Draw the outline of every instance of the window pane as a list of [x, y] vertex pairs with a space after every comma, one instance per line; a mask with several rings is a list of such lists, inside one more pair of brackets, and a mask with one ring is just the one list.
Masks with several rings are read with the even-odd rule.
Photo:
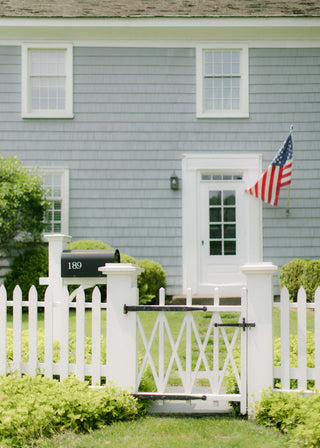
[[62, 224], [62, 174], [46, 174], [44, 177], [44, 187], [47, 192], [46, 198], [50, 205], [45, 217], [45, 228], [47, 232], [61, 232]]
[[66, 105], [66, 94], [65, 61], [65, 50], [30, 50], [30, 90], [32, 110], [50, 110], [65, 109]]
[[210, 191], [209, 194], [209, 204], [212, 205], [221, 205], [221, 191]]
[[236, 255], [236, 241], [224, 241], [224, 255]]
[[211, 208], [210, 211], [210, 222], [220, 222], [222, 221], [221, 217], [222, 219], [221, 209], [219, 208]]
[[53, 228], [53, 232], [56, 233], [60, 233], [61, 231], [61, 223], [54, 223]]
[[240, 50], [206, 50], [204, 53], [204, 106], [207, 111], [215, 110], [220, 111], [224, 110], [228, 111], [235, 110], [239, 110], [241, 105], [240, 96]]
[[224, 208], [224, 222], [235, 222], [235, 208]]
[[210, 241], [210, 255], [222, 255], [222, 242], [220, 241]]
[[222, 226], [218, 224], [212, 225], [211, 223], [210, 228], [210, 238], [213, 239], [217, 239], [222, 238]]
[[223, 201], [224, 205], [235, 205], [235, 191], [233, 190], [229, 190], [231, 191], [225, 190], [227, 191], [223, 191]]
[[236, 238], [236, 225], [234, 224], [225, 224], [224, 227], [224, 238]]

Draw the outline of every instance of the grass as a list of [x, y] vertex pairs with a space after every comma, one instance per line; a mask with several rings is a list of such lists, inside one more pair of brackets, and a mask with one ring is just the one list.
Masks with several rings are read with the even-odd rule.
[[[35, 441], [33, 446], [48, 448], [102, 448], [106, 447], [125, 448], [129, 447], [156, 448], [189, 448], [218, 448], [223, 447], [242, 448], [274, 448], [286, 446], [286, 437], [273, 431], [260, 426], [254, 422], [243, 419], [238, 419], [227, 416], [193, 417], [187, 416], [161, 417], [151, 415], [133, 422], [116, 423], [110, 426], [86, 435], [67, 433], [48, 440]], [[203, 340], [212, 314], [200, 312], [194, 314], [202, 341]], [[182, 319], [182, 313], [168, 313], [168, 318], [174, 338], [178, 335]], [[156, 317], [153, 313], [140, 313], [146, 334], [150, 336]], [[280, 314], [278, 309], [274, 309], [274, 333], [275, 337], [279, 336], [279, 326]], [[290, 317], [291, 332], [296, 334], [297, 312], [292, 310]], [[90, 336], [91, 326], [91, 313], [86, 311], [86, 334]], [[76, 312], [70, 312], [70, 331], [75, 332]], [[308, 310], [307, 317], [308, 330], [313, 330], [313, 313]], [[223, 320], [233, 321], [238, 319], [237, 315], [225, 315]], [[27, 315], [23, 314], [23, 329], [28, 328]], [[39, 328], [43, 327], [43, 314], [39, 314]], [[105, 312], [104, 317], [104, 322], [101, 333], [105, 335]], [[8, 315], [8, 327], [12, 326], [12, 319]], [[212, 350], [212, 341], [208, 342], [208, 351]], [[229, 339], [234, 331], [231, 327], [229, 335]], [[182, 353], [185, 348], [183, 341], [181, 347]], [[155, 341], [155, 351], [158, 345]], [[197, 356], [196, 349], [193, 356]]]
[[286, 443], [286, 437], [272, 430], [259, 426], [255, 422], [228, 417], [164, 417], [148, 416], [132, 422], [123, 422], [117, 423], [88, 435], [77, 435], [69, 433], [59, 436], [51, 440], [42, 440], [38, 446], [45, 448], [174, 448], [247, 448], [283, 448]]

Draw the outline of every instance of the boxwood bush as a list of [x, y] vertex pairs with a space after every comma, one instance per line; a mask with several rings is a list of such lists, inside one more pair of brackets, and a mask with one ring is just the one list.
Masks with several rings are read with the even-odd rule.
[[22, 291], [24, 300], [28, 297], [28, 293], [31, 286], [34, 285], [38, 292], [38, 300], [43, 300], [46, 286], [39, 285], [39, 277], [48, 277], [48, 250], [47, 246], [41, 245], [36, 245], [28, 249], [14, 258], [11, 268], [6, 275], [4, 281], [4, 286], [6, 287], [8, 300], [12, 298], [13, 291], [16, 285], [19, 285]]
[[[43, 300], [46, 286], [39, 286], [39, 277], [48, 277], [48, 248], [44, 245], [36, 245], [16, 257], [13, 262], [12, 267], [5, 277], [4, 284], [7, 290], [8, 298], [12, 298], [13, 289], [17, 284], [21, 287], [24, 299], [27, 299], [29, 289], [33, 285], [37, 288], [39, 300]], [[141, 304], [150, 303], [157, 303], [159, 291], [159, 287], [166, 287], [166, 275], [161, 265], [157, 262], [145, 259], [137, 262], [135, 258], [129, 255], [120, 252], [120, 259], [121, 263], [128, 263], [137, 264], [145, 270], [138, 278], [139, 298]], [[99, 240], [84, 239], [72, 242], [68, 244], [68, 250], [86, 250], [113, 249], [111, 246]], [[106, 297], [106, 289], [105, 285], [99, 285], [102, 299]], [[86, 300], [90, 301], [93, 288], [86, 289]], [[71, 285], [68, 290], [71, 292], [78, 287]]]
[[299, 447], [315, 448], [320, 446], [320, 393], [316, 392], [308, 396], [292, 392], [282, 393], [269, 391], [265, 391], [260, 401], [256, 403], [255, 408], [257, 422], [263, 425], [277, 430], [283, 433], [288, 434], [289, 438], [288, 447]]
[[0, 446], [9, 448], [34, 446], [35, 440], [41, 437], [49, 437], [65, 431], [82, 432], [87, 432], [118, 421], [135, 419], [138, 415], [144, 412], [143, 407], [128, 393], [110, 384], [101, 388], [89, 388], [87, 383], [79, 381], [73, 376], [61, 382], [40, 376], [31, 377], [26, 375], [20, 378], [14, 375], [0, 378]]
[[159, 289], [162, 287], [166, 288], [166, 274], [161, 265], [154, 261], [146, 259], [138, 261], [138, 266], [144, 269], [144, 273], [143, 271], [138, 278], [139, 299], [140, 304], [158, 304], [159, 293]]
[[[315, 364], [314, 362], [315, 358], [314, 354], [315, 350], [314, 333], [310, 331], [307, 331], [306, 350], [307, 348], [307, 368], [314, 368]], [[290, 367], [297, 367], [298, 363], [298, 339], [297, 335], [290, 335]], [[236, 394], [239, 393], [239, 389], [231, 365], [228, 365], [228, 372], [226, 382], [226, 389], [227, 393], [232, 393]], [[274, 338], [274, 366], [281, 366], [281, 337]], [[234, 358], [237, 368], [240, 369], [241, 360], [240, 347], [236, 346], [233, 351]], [[230, 402], [231, 405], [236, 415], [240, 415], [240, 406], [239, 402]], [[297, 389], [297, 380], [291, 380], [290, 389]], [[275, 379], [274, 384], [274, 388], [280, 387], [280, 379]], [[309, 380], [308, 383], [308, 389], [311, 390], [314, 386], [314, 381]]]
[[295, 301], [297, 300], [297, 294], [300, 287], [303, 286], [305, 290], [308, 302], [313, 302], [315, 291], [320, 284], [320, 260], [294, 259], [282, 266], [279, 277], [279, 282], [281, 290], [285, 285], [289, 292], [290, 300]]

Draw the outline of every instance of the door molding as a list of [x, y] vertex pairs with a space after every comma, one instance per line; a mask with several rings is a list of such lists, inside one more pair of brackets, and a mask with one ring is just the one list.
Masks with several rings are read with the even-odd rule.
[[[218, 284], [200, 285], [198, 264], [199, 256], [199, 224], [198, 220], [199, 204], [199, 193], [201, 173], [211, 171], [217, 173], [221, 172], [238, 173], [240, 170], [243, 174], [244, 188], [249, 187], [255, 182], [261, 173], [262, 159], [262, 154], [187, 154], [182, 156], [182, 190], [183, 244], [183, 289], [185, 294], [187, 289], [191, 287], [194, 294], [213, 294], [215, 286], [223, 286]], [[245, 195], [244, 206], [248, 215], [247, 225], [250, 238], [248, 238], [247, 258], [246, 262], [253, 262], [262, 261], [263, 256], [262, 241], [262, 202], [249, 195]], [[228, 288], [226, 284], [225, 293], [229, 295], [234, 288]], [[232, 283], [232, 279], [230, 274], [230, 286]], [[240, 283], [238, 286], [240, 292]]]

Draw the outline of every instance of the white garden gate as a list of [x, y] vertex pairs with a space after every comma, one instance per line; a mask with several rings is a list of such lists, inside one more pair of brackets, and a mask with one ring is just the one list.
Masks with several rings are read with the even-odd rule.
[[[21, 292], [17, 288], [14, 298], [8, 300], [2, 286], [0, 294], [0, 373], [4, 374], [12, 370], [33, 375], [39, 371], [50, 377], [57, 375], [62, 379], [73, 372], [81, 379], [90, 376], [92, 384], [112, 380], [122, 388], [155, 400], [156, 412], [217, 412], [222, 402], [225, 410], [228, 401], [239, 401], [242, 413], [251, 412], [250, 403], [259, 399], [262, 390], [274, 386], [272, 321], [273, 301], [273, 275], [278, 268], [271, 263], [245, 264], [241, 269], [246, 278], [246, 288], [241, 291], [241, 305], [222, 305], [216, 288], [213, 303], [202, 307], [192, 305], [192, 291], [188, 291], [186, 305], [180, 306], [165, 305], [163, 289], [160, 295], [160, 302], [158, 306], [140, 307], [137, 277], [142, 271], [137, 265], [121, 263], [110, 263], [98, 268], [107, 278], [107, 303], [101, 303], [98, 289], [93, 295], [92, 302], [85, 302], [83, 288], [70, 297], [61, 275], [61, 254], [67, 239], [66, 235], [55, 235], [49, 241], [49, 278], [42, 281], [49, 285], [44, 302], [38, 302], [34, 288], [29, 295], [29, 300], [22, 301]], [[41, 363], [37, 358], [36, 311], [44, 307], [44, 359]], [[22, 356], [21, 322], [22, 307], [29, 308], [29, 354], [25, 363]], [[89, 363], [85, 359], [85, 346], [84, 315], [87, 308], [92, 308], [92, 355]], [[13, 306], [13, 361], [7, 362], [6, 310]], [[70, 360], [69, 331], [69, 309], [76, 309], [76, 342], [74, 360]], [[100, 326], [102, 313], [106, 313], [106, 348], [102, 348]], [[142, 313], [154, 312], [154, 326], [145, 329]], [[145, 394], [140, 387], [147, 376], [153, 382], [154, 392]], [[229, 375], [234, 375], [237, 388], [231, 393], [226, 393], [226, 381]], [[54, 360], [53, 346], [56, 339], [59, 343], [59, 361]], [[199, 318], [206, 318], [206, 325], [199, 325]], [[96, 280], [88, 279], [89, 283]]]
[[[248, 328], [254, 327], [255, 323], [247, 323], [247, 304], [246, 289], [242, 290], [241, 305], [221, 305], [218, 288], [215, 292], [214, 299], [211, 305], [199, 306], [192, 304], [192, 289], [187, 290], [186, 305], [165, 305], [165, 290], [160, 289], [159, 306], [124, 306], [124, 312], [136, 312], [139, 335], [139, 353], [141, 358], [138, 369], [137, 386], [137, 391], [148, 371], [154, 390], [153, 392], [139, 392], [134, 394], [140, 398], [151, 398], [157, 402], [151, 407], [154, 412], [222, 412], [229, 409], [228, 402], [233, 401], [239, 401], [242, 413], [247, 413], [247, 348]], [[153, 328], [148, 331], [144, 327], [142, 315], [148, 312], [156, 314]], [[234, 376], [237, 391], [232, 392], [226, 390], [226, 383], [228, 376]], [[205, 314], [200, 317], [201, 326], [196, 314]]]

